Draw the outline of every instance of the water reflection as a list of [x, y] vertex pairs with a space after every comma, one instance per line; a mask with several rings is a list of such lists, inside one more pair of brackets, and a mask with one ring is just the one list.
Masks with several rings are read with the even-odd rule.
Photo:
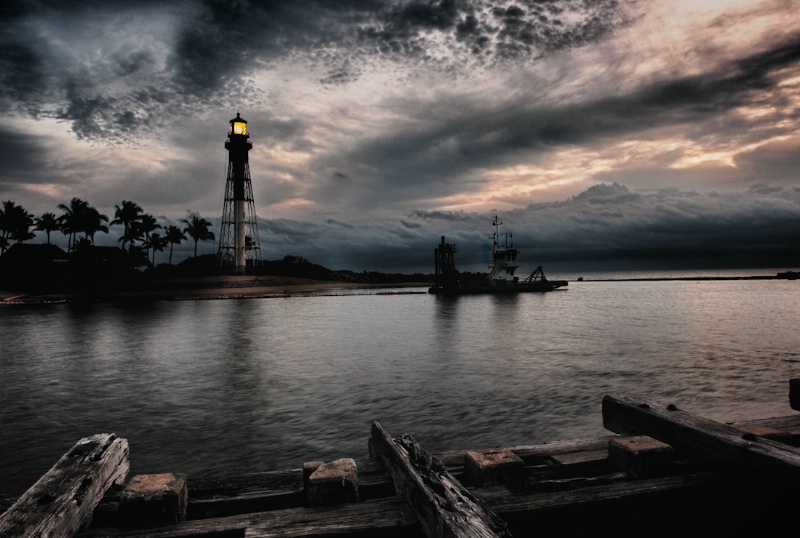
[[428, 295], [357, 296], [138, 303], [113, 305], [0, 308], [1, 369], [0, 390], [0, 472], [6, 481], [0, 487], [23, 491], [81, 436], [110, 431], [130, 439], [132, 472], [224, 472], [299, 467], [303, 461], [365, 455], [370, 421], [379, 420], [392, 434], [410, 433], [431, 450], [533, 443], [603, 434], [600, 402], [606, 393], [638, 391], [652, 398], [676, 398], [682, 408], [695, 407], [711, 418], [730, 418], [732, 402], [743, 415], [756, 412], [776, 415], [787, 410], [786, 385], [800, 358], [792, 314], [800, 305], [794, 283], [746, 282], [629, 283], [577, 284], [564, 293], [451, 297]]
[[458, 336], [458, 314], [460, 297], [455, 296], [435, 295], [432, 298], [434, 302], [434, 317], [435, 345], [434, 349], [437, 358], [447, 360], [451, 359], [452, 351], [457, 344]]

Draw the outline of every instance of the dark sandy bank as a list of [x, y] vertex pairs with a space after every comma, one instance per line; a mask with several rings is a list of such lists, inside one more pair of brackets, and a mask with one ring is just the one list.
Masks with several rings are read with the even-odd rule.
[[376, 290], [391, 288], [400, 293], [405, 289], [415, 287], [426, 287], [428, 283], [418, 282], [383, 284], [374, 284], [325, 281], [278, 276], [225, 275], [174, 279], [151, 282], [133, 289], [120, 290], [94, 295], [78, 294], [66, 292], [38, 292], [0, 291], [0, 302], [7, 304], [27, 304], [90, 301], [97, 302], [172, 300], [241, 299], [248, 298], [286, 297], [306, 295], [339, 295], [361, 293], [377, 293]]

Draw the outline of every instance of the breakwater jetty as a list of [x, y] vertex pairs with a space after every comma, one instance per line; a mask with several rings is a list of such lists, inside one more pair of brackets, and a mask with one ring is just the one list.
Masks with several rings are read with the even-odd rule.
[[[798, 495], [796, 486], [800, 471], [800, 414], [722, 424], [681, 410], [678, 406], [628, 394], [605, 395], [602, 402], [603, 423], [610, 433], [602, 437], [514, 447], [488, 447], [431, 454], [408, 434], [394, 436], [373, 421], [364, 456], [330, 461], [306, 461], [299, 468], [228, 476], [188, 477], [179, 472], [130, 476], [128, 441], [113, 434], [99, 434], [81, 439], [35, 484], [0, 515], [0, 537], [189, 537], [401, 536], [454, 537], [531, 536], [547, 530], [561, 534], [585, 532], [600, 536], [637, 532], [653, 535], [777, 532], [793, 522]], [[800, 379], [789, 380], [789, 408], [800, 411]]]

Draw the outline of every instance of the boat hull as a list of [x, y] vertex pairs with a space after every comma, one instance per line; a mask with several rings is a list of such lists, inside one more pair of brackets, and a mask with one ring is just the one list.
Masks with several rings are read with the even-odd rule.
[[509, 285], [476, 285], [472, 286], [468, 285], [463, 285], [456, 287], [433, 286], [427, 291], [431, 294], [442, 295], [464, 295], [487, 294], [513, 294], [539, 292], [537, 293], [552, 291], [568, 285], [568, 281], [540, 281], [531, 283], [521, 283]]

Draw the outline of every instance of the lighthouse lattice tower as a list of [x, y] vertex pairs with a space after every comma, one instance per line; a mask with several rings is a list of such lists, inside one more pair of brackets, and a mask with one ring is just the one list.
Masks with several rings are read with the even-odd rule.
[[236, 118], [230, 120], [230, 128], [225, 147], [228, 151], [227, 175], [219, 241], [218, 257], [223, 268], [243, 275], [249, 266], [261, 264], [261, 252], [248, 159], [248, 153], [252, 147], [247, 130], [247, 122], [237, 113]]

